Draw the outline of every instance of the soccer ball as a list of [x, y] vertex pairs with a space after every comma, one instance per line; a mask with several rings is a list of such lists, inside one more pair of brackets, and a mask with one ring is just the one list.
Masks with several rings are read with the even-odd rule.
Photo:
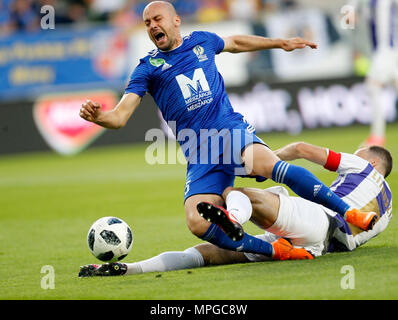
[[94, 222], [90, 228], [87, 237], [87, 241], [89, 249], [94, 256], [100, 260], [106, 262], [112, 262], [119, 261], [126, 257], [131, 250], [133, 242], [133, 235], [131, 229], [126, 222], [116, 217], [103, 217]]

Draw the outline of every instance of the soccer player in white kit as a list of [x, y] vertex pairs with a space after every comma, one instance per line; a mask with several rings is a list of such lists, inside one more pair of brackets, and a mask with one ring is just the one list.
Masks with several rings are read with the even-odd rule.
[[284, 187], [278, 186], [263, 190], [251, 188], [227, 188], [223, 194], [226, 204], [226, 211], [229, 218], [239, 224], [243, 224], [250, 220], [264, 230], [266, 233], [256, 236], [273, 244], [274, 252], [272, 258], [263, 255], [225, 250], [209, 243], [203, 243], [183, 251], [173, 251], [165, 252], [146, 260], [133, 263], [118, 263], [99, 265], [89, 265], [81, 267], [79, 276], [126, 275], [147, 272], [158, 272], [199, 267], [210, 265], [272, 260], [312, 259], [330, 252], [351, 251], [382, 232], [387, 226], [392, 216], [392, 195], [388, 184], [385, 180], [392, 170], [392, 160], [390, 152], [383, 147], [373, 146], [361, 148], [353, 154], [341, 153], [306, 143], [298, 142], [286, 146], [274, 152], [282, 159], [288, 161], [302, 158], [323, 166], [327, 169], [338, 173], [338, 177], [332, 184], [331, 189], [353, 207], [376, 212], [377, 218], [371, 230], [363, 230], [346, 221], [338, 214], [322, 206], [298, 197], [289, 196], [288, 192]]
[[[308, 201], [295, 197], [289, 197], [286, 189], [281, 187], [276, 190], [267, 190], [278, 194], [280, 199], [280, 206], [277, 218], [262, 237], [268, 241], [282, 237], [286, 237], [292, 242], [293, 246], [302, 247], [309, 251], [315, 256], [319, 256], [328, 252], [345, 251], [351, 251], [358, 247], [385, 230], [392, 216], [392, 196], [390, 188], [385, 179], [390, 173], [392, 168], [392, 159], [390, 153], [384, 148], [377, 146], [372, 146], [359, 149], [353, 154], [341, 153], [304, 143], [294, 143], [276, 151], [279, 157], [288, 160], [303, 158], [323, 166], [327, 169], [338, 173], [338, 178], [331, 184], [331, 190], [353, 207], [360, 209], [368, 209], [376, 212], [377, 218], [371, 230], [365, 231], [353, 225], [323, 206], [309, 204]], [[246, 255], [250, 259], [262, 259], [257, 255]], [[269, 214], [263, 211], [257, 219], [262, 222], [261, 215]], [[259, 200], [260, 205], [264, 204]]]
[[394, 85], [398, 91], [398, 0], [357, 0], [352, 2], [358, 8], [359, 16], [366, 20], [369, 27], [369, 35], [372, 47], [371, 65], [366, 77], [366, 84], [369, 94], [372, 107], [372, 119], [370, 131], [370, 135], [365, 142], [366, 145], [385, 145], [386, 122], [384, 109], [382, 103], [382, 93], [385, 86]]

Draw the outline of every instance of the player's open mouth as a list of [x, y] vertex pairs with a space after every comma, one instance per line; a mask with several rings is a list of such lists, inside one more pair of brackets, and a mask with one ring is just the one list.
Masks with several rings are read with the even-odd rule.
[[165, 38], [165, 34], [161, 32], [156, 34], [155, 33], [154, 37], [156, 40], [158, 42], [164, 39]]

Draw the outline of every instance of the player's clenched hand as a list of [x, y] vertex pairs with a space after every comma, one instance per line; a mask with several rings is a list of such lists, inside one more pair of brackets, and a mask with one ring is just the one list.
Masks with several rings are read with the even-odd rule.
[[96, 122], [96, 121], [101, 113], [101, 105], [98, 103], [90, 101], [92, 100], [88, 100], [84, 103], [83, 103], [79, 113], [80, 117], [88, 121], [92, 122]]
[[299, 37], [294, 37], [296, 38], [292, 38], [284, 40], [282, 42], [281, 48], [286, 51], [292, 51], [296, 49], [301, 49], [307, 47], [307, 46], [313, 49], [316, 49], [318, 45], [313, 42], [303, 39]]

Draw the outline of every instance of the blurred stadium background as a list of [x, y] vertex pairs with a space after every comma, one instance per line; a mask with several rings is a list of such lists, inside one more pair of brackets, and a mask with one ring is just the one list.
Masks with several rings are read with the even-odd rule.
[[[127, 81], [139, 58], [153, 47], [147, 36], [141, 18], [143, 9], [149, 1], [135, 0], [0, 0], [0, 154], [47, 150], [53, 150], [62, 154], [74, 154], [89, 146], [94, 146], [144, 141], [145, 133], [149, 128], [164, 127], [151, 98], [145, 98], [135, 117], [121, 130], [104, 132], [79, 119], [78, 112], [81, 102], [88, 98], [99, 101], [106, 108], [112, 107], [122, 94]], [[348, 1], [282, 0], [177, 0], [172, 1], [183, 20], [182, 34], [195, 30], [209, 30], [221, 35], [238, 34], [255, 34], [270, 37], [288, 37], [299, 36], [318, 42], [318, 50], [307, 49], [290, 53], [274, 50], [234, 55], [224, 54], [217, 56], [217, 63], [223, 76], [234, 108], [244, 114], [260, 133], [275, 131], [297, 134], [306, 129], [370, 123], [371, 113], [369, 102], [363, 81], [369, 66], [371, 48], [369, 30], [366, 22], [360, 19], [353, 25], [347, 25], [346, 15], [342, 9]], [[387, 122], [396, 120], [396, 94], [393, 88], [386, 88], [384, 94]]]

